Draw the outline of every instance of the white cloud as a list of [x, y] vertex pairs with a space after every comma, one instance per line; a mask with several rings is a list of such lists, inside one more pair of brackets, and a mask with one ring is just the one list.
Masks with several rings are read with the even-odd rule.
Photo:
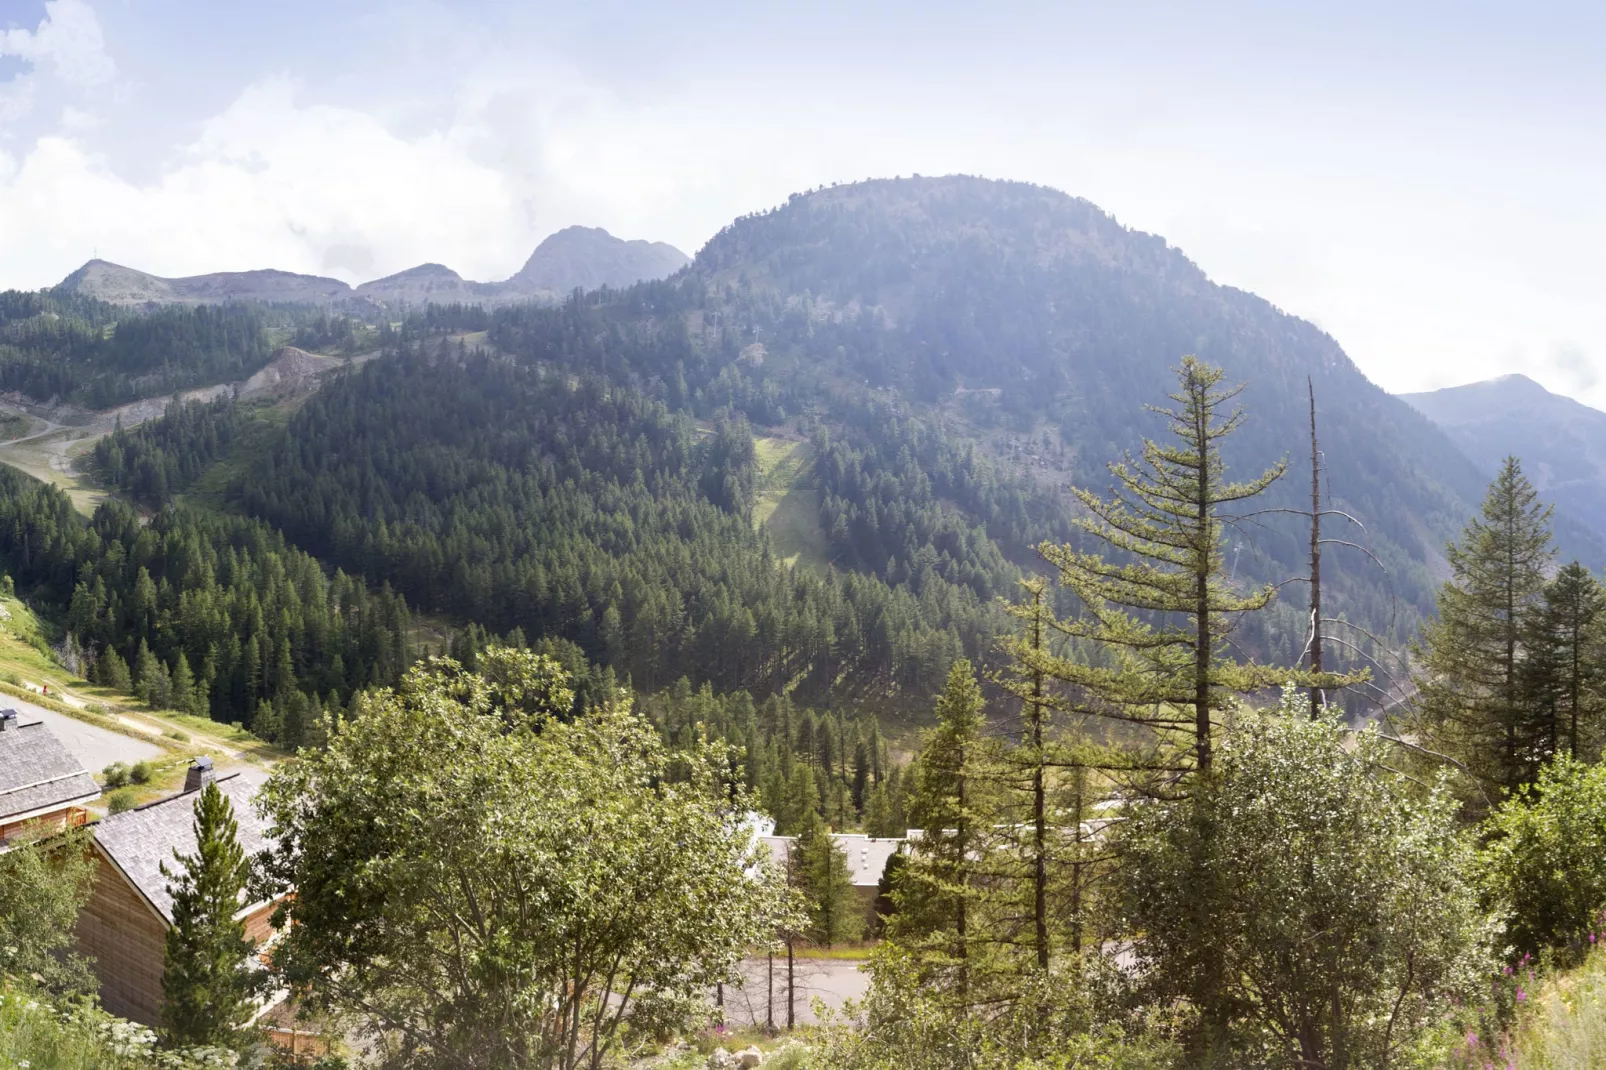
[[1137, 108], [1121, 93], [1070, 82], [1027, 94], [1004, 88], [990, 95], [961, 80], [902, 89], [890, 81], [728, 74], [711, 67], [638, 93], [587, 77], [529, 40], [474, 40], [423, 76], [367, 91], [361, 78], [309, 89], [287, 75], [255, 81], [175, 145], [146, 138], [141, 172], [96, 150], [118, 113], [104, 105], [120, 79], [83, 0], [54, 0], [38, 28], [0, 34], [0, 53], [24, 58], [33, 69], [11, 85], [59, 106], [46, 133], [0, 129], [0, 288], [49, 286], [94, 254], [165, 276], [264, 267], [334, 275], [354, 283], [433, 260], [478, 280], [507, 277], [545, 233], [575, 222], [695, 248], [732, 217], [778, 204], [796, 190], [869, 176], [960, 171], [1044, 183], [1093, 200], [1129, 225], [1165, 235], [1220, 281], [1247, 288], [1330, 329], [1367, 372], [1389, 389], [1421, 389], [1520, 369], [1598, 403], [1606, 400], [1606, 383], [1595, 370], [1606, 318], [1595, 296], [1606, 283], [1606, 217], [1592, 193], [1606, 150], [1562, 130], [1488, 122], [1475, 136], [1376, 112], [1310, 121], [1298, 101], [1170, 98], [1166, 107]]
[[400, 139], [361, 111], [297, 103], [291, 81], [276, 79], [248, 88], [226, 111], [205, 123], [195, 141], [182, 149], [171, 166], [150, 184], [133, 184], [73, 136], [61, 133], [39, 139], [27, 153], [0, 168], [0, 286], [33, 287], [51, 284], [93, 254], [168, 276], [268, 266], [334, 275], [356, 281], [428, 260], [444, 261], [468, 273], [516, 269], [508, 260], [509, 234], [528, 231], [521, 205], [499, 171], [472, 162], [448, 133]]
[[100, 22], [86, 0], [48, 0], [43, 18], [35, 29], [18, 28], [0, 30], [0, 57], [15, 57], [31, 67], [0, 86], [0, 120], [14, 121], [31, 110], [41, 94], [41, 80], [74, 96], [99, 89], [114, 81], [118, 68], [106, 52]]

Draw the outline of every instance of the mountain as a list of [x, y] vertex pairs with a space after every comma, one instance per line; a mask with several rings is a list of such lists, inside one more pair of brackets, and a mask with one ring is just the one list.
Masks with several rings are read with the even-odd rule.
[[430, 262], [353, 288], [340, 280], [273, 270], [216, 273], [179, 278], [164, 278], [98, 259], [90, 261], [59, 282], [56, 291], [125, 306], [219, 303], [235, 301], [321, 305], [359, 303], [395, 308], [419, 305], [459, 303], [489, 305], [536, 300], [555, 301], [575, 289], [617, 288], [674, 274], [690, 260], [668, 243], [617, 239], [603, 229], [572, 226], [545, 238], [518, 273], [505, 281], [488, 283], [466, 280], [447, 267]]
[[[1314, 388], [1330, 504], [1363, 520], [1366, 529], [1326, 528], [1376, 555], [1332, 545], [1324, 561], [1324, 605], [1359, 627], [1338, 637], [1373, 650], [1372, 632], [1397, 650], [1433, 608], [1444, 552], [1482, 498], [1489, 476], [1429, 419], [1367, 380], [1330, 335], [1251, 294], [1218, 284], [1165, 239], [1129, 229], [1090, 203], [1044, 187], [958, 176], [868, 182], [814, 191], [725, 227], [687, 268], [663, 280], [591, 290], [581, 300], [471, 308], [441, 303], [386, 332], [389, 355], [331, 379], [284, 419], [262, 421], [240, 400], [143, 426], [110, 442], [99, 462], [115, 483], [156, 507], [203, 485], [210, 501], [261, 521], [328, 565], [392, 589], [416, 609], [501, 634], [557, 641], [649, 689], [689, 684], [826, 708], [891, 711], [925, 708], [957, 655], [996, 665], [1005, 601], [1039, 565], [1037, 544], [1078, 539], [1067, 486], [1108, 487], [1106, 465], [1165, 429], [1145, 406], [1164, 402], [1181, 356], [1195, 352], [1243, 385], [1244, 424], [1227, 442], [1228, 477], [1245, 477], [1290, 458], [1290, 471], [1227, 534], [1232, 583], [1286, 583], [1273, 610], [1244, 619], [1233, 641], [1244, 653], [1286, 662], [1299, 658], [1308, 629], [1302, 588], [1309, 527], [1292, 512], [1308, 503], [1309, 393]], [[1606, 549], [1584, 526], [1559, 517], [1563, 549], [1598, 567]], [[429, 294], [471, 285], [434, 266], [394, 282]]]
[[571, 226], [555, 233], [542, 241], [520, 271], [507, 281], [507, 286], [527, 292], [555, 292], [563, 295], [578, 287], [588, 291], [603, 287], [622, 288], [641, 281], [664, 278], [683, 268], [691, 259], [668, 243], [617, 239], [601, 228]]
[[510, 300], [524, 300], [541, 295], [512, 292], [504, 284], [475, 282], [464, 279], [453, 270], [432, 262], [384, 278], [361, 284], [353, 291], [355, 295], [389, 307], [418, 306], [430, 304], [490, 304]]
[[[1227, 443], [1230, 472], [1241, 476], [1291, 458], [1295, 466], [1256, 508], [1298, 510], [1308, 501], [1308, 388], [1315, 387], [1330, 504], [1360, 518], [1367, 528], [1328, 531], [1372, 550], [1329, 549], [1326, 604], [1398, 646], [1431, 610], [1445, 567], [1443, 552], [1481, 500], [1488, 477], [1429, 419], [1367, 380], [1330, 335], [1251, 294], [1218, 284], [1164, 239], [1127, 228], [1088, 202], [1028, 184], [953, 177], [869, 182], [815, 191], [728, 226], [678, 275], [557, 305], [492, 309], [487, 341], [514, 362], [505, 368], [414, 344], [401, 365], [377, 363], [301, 408], [269, 458], [239, 480], [236, 501], [335, 564], [391, 582], [414, 603], [505, 631], [563, 635], [593, 657], [651, 682], [673, 672], [759, 693], [789, 680], [808, 702], [925, 692], [957, 651], [989, 659], [1001, 621], [991, 611], [1037, 563], [1036, 543], [1075, 537], [1065, 485], [1108, 486], [1106, 464], [1163, 427], [1144, 407], [1164, 400], [1181, 356], [1196, 352], [1242, 383], [1246, 423]], [[1299, 517], [1273, 512], [1245, 518], [1228, 537], [1238, 581], [1286, 582], [1303, 574], [1309, 535]], [[587, 418], [579, 387], [602, 399], [660, 406], [675, 419], [641, 439], [724, 428], [673, 456], [632, 458]], [[708, 508], [752, 517], [796, 574], [855, 577], [852, 586], [775, 601], [761, 551], [720, 528]], [[1239, 644], [1268, 657], [1297, 658], [1307, 627], [1300, 588], [1292, 582], [1275, 610], [1243, 623]], [[636, 518], [633, 536], [571, 497], [574, 488]], [[1563, 535], [1589, 561], [1606, 560], [1601, 543], [1575, 523]], [[719, 577], [685, 567], [723, 545]], [[729, 444], [738, 417], [751, 429], [750, 457]]]
[[163, 278], [97, 259], [88, 262], [58, 283], [57, 291], [94, 298], [114, 305], [131, 306], [150, 304], [200, 304], [245, 301], [321, 304], [351, 296], [351, 287], [339, 280], [268, 269], [239, 272], [225, 272], [178, 278]]
[[1552, 392], [1526, 376], [1513, 374], [1490, 380], [1427, 392], [1403, 394], [1399, 397], [1438, 424], [1485, 473], [1492, 476], [1507, 455], [1517, 455], [1542, 496], [1567, 516], [1588, 523], [1595, 531], [1606, 530], [1606, 413]]

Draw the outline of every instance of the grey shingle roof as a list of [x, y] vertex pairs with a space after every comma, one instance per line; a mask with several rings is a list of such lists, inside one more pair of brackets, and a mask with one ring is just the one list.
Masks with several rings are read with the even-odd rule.
[[36, 811], [59, 807], [97, 797], [101, 790], [92, 777], [40, 721], [20, 726], [10, 725], [0, 732], [0, 824]]
[[[159, 867], [165, 863], [171, 871], [177, 869], [173, 851], [188, 855], [195, 851], [194, 808], [201, 791], [195, 790], [176, 795], [120, 814], [108, 816], [93, 827], [97, 844], [170, 925], [172, 920], [172, 901]], [[214, 782], [232, 805], [238, 828], [238, 841], [248, 856], [266, 847], [265, 826], [252, 805], [253, 786], [238, 775], [220, 777]]]

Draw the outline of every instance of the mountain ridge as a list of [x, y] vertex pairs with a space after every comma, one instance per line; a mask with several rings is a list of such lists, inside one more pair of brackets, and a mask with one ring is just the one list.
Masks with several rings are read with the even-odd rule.
[[1506, 455], [1517, 454], [1542, 497], [1571, 516], [1589, 523], [1598, 530], [1606, 529], [1606, 413], [1553, 391], [1523, 374], [1515, 373], [1495, 378], [1431, 391], [1400, 394], [1400, 398], [1437, 423], [1484, 472], [1492, 475]]
[[415, 305], [458, 303], [492, 305], [535, 300], [556, 301], [575, 288], [590, 290], [605, 285], [617, 288], [672, 274], [691, 260], [668, 243], [618, 239], [603, 229], [576, 225], [561, 229], [543, 240], [516, 274], [496, 283], [467, 280], [443, 264], [427, 263], [354, 286], [334, 278], [270, 269], [210, 273], [180, 277], [162, 277], [100, 259], [90, 260], [64, 278], [54, 290], [95, 298], [119, 306], [221, 303], [231, 301], [336, 305], [351, 303], [390, 308]]

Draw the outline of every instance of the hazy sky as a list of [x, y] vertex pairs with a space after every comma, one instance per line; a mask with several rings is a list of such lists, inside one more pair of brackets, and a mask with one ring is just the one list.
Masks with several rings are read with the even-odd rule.
[[547, 232], [577, 222], [695, 250], [732, 217], [772, 206], [797, 189], [873, 176], [961, 172], [1036, 181], [1091, 199], [1130, 226], [1164, 235], [1218, 280], [1254, 291], [1331, 331], [1370, 376], [1391, 390], [1426, 389], [1518, 370], [1590, 403], [1606, 406], [1606, 66], [1600, 59], [1606, 13], [1577, 5], [1443, 3], [1217, 4], [807, 3], [378, 3], [367, 0], [0, 0], [0, 287], [42, 288], [94, 255], [164, 275], [270, 266], [360, 281], [433, 260], [480, 280], [509, 276]]

